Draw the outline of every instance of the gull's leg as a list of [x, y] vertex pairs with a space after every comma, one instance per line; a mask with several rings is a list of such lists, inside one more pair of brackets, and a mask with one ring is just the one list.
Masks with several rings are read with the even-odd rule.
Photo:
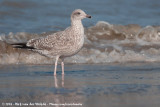
[[62, 75], [62, 87], [64, 87], [64, 75]]
[[55, 87], [58, 88], [57, 79], [57, 78], [58, 77], [54, 76]]
[[62, 75], [64, 75], [64, 59], [60, 59], [62, 60], [61, 64], [62, 70]]
[[57, 65], [59, 57], [60, 56], [56, 56], [55, 67], [54, 72], [54, 76], [56, 76]]

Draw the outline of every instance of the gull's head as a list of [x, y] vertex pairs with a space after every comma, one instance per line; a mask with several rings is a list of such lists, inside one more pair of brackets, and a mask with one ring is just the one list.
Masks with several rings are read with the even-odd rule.
[[80, 20], [84, 19], [85, 18], [91, 18], [91, 16], [86, 14], [83, 10], [79, 9], [77, 9], [73, 11], [71, 15], [71, 19]]

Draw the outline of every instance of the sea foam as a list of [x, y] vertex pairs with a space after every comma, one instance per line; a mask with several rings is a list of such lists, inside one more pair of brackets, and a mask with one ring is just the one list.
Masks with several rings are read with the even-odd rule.
[[[72, 57], [64, 59], [66, 63], [105, 63], [124, 62], [122, 63], [129, 62], [160, 62], [160, 26], [150, 26], [142, 27], [138, 25], [134, 24], [126, 25], [114, 25], [107, 22], [101, 21], [99, 21], [96, 25], [85, 29], [85, 41], [84, 46], [80, 52], [76, 55]], [[7, 35], [1, 34], [0, 39], [0, 50], [1, 48], [0, 55], [0, 64], [53, 64], [55, 59], [50, 59], [46, 57], [42, 56], [37, 53], [33, 52], [29, 50], [17, 49], [13, 48], [10, 44], [14, 43], [18, 43], [27, 42], [29, 39], [41, 37], [52, 33], [54, 32], [48, 32], [40, 34], [32, 34], [24, 32], [20, 32], [15, 34], [11, 33]]]

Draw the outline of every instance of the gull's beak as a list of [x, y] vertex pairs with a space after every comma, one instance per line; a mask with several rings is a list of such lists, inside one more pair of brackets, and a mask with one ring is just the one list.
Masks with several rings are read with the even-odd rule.
[[91, 16], [90, 15], [86, 15], [87, 18], [91, 18]]

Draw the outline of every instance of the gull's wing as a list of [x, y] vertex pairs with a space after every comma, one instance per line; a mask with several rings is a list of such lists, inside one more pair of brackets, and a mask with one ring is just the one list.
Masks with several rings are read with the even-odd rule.
[[32, 39], [27, 42], [27, 46], [32, 47], [39, 50], [49, 50], [47, 51], [51, 50], [55, 50], [55, 51], [57, 50], [58, 51], [66, 49], [74, 44], [72, 42], [68, 35], [70, 35], [70, 34], [69, 30], [66, 29], [65, 31], [61, 31], [47, 36], [46, 37], [42, 37], [37, 39]]

